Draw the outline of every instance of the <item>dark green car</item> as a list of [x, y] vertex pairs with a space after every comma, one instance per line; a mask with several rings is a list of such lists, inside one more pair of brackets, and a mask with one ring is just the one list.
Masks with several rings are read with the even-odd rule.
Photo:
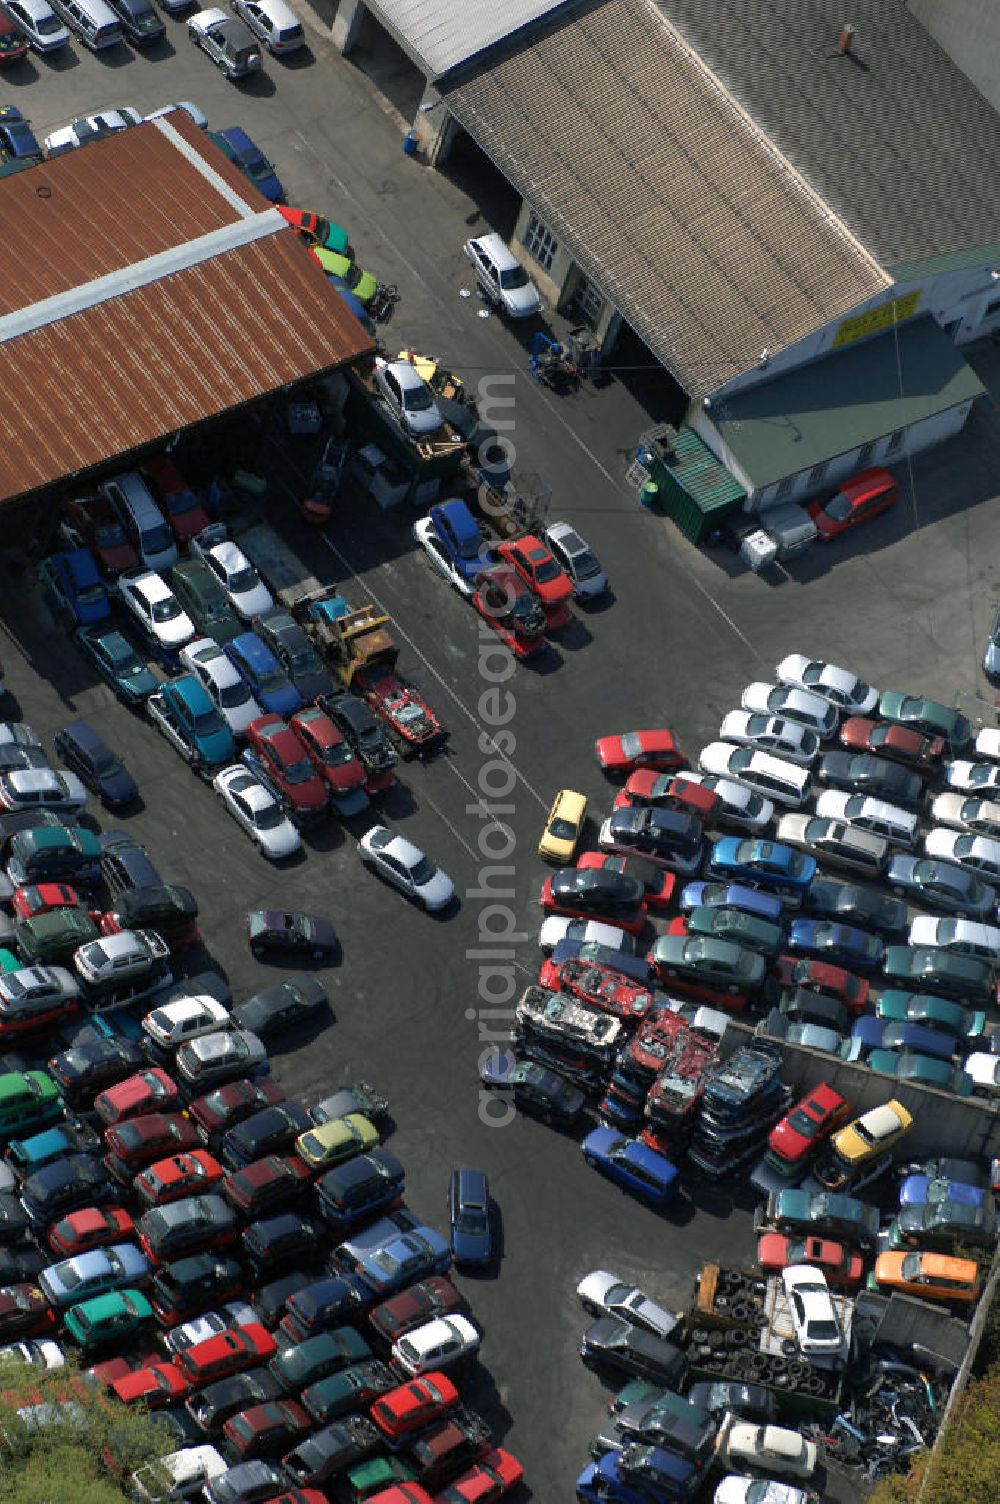
[[104, 623], [80, 627], [73, 638], [80, 650], [118, 697], [129, 707], [140, 707], [158, 687], [158, 682], [135, 646], [121, 629]]
[[328, 1376], [304, 1389], [300, 1397], [302, 1404], [317, 1425], [324, 1426], [353, 1411], [365, 1408], [390, 1389], [398, 1385], [399, 1379], [385, 1363], [376, 1359], [370, 1359]]
[[894, 691], [885, 691], [881, 696], [877, 712], [880, 717], [931, 736], [943, 736], [953, 751], [962, 749], [972, 741], [973, 733], [969, 720], [956, 710], [939, 702]]
[[994, 1004], [996, 995], [995, 970], [989, 963], [970, 956], [938, 947], [898, 945], [887, 948], [883, 961], [883, 972], [887, 981], [913, 985], [965, 1002]]
[[986, 1193], [978, 1206], [965, 1201], [949, 1200], [903, 1207], [890, 1227], [889, 1243], [894, 1250], [909, 1247], [927, 1250], [950, 1252], [956, 1243], [991, 1249], [996, 1239], [997, 1226], [995, 1201], [991, 1195]]
[[882, 993], [876, 1006], [876, 1013], [879, 1018], [891, 1022], [914, 1023], [951, 1034], [958, 1038], [977, 1038], [985, 1033], [986, 1011], [968, 1009], [948, 999], [936, 995], [887, 988]]
[[765, 1215], [756, 1217], [755, 1224], [762, 1222], [781, 1230], [802, 1231], [812, 1235], [842, 1239], [846, 1243], [871, 1247], [875, 1242], [879, 1231], [880, 1219], [878, 1208], [854, 1197], [838, 1193], [788, 1188], [770, 1192]]
[[868, 1056], [867, 1063], [870, 1070], [891, 1076], [902, 1082], [911, 1082], [940, 1089], [961, 1097], [971, 1096], [974, 1082], [968, 1073], [950, 1062], [913, 1052], [876, 1049]]
[[771, 958], [777, 957], [784, 943], [784, 932], [782, 927], [736, 909], [727, 907], [698, 907], [691, 912], [687, 920], [687, 930], [689, 935], [701, 935], [742, 945]]
[[18, 924], [16, 928], [16, 942], [26, 964], [66, 965], [78, 947], [99, 937], [99, 928], [84, 910], [79, 908], [59, 908], [40, 914]]
[[173, 566], [168, 573], [168, 581], [182, 608], [192, 620], [201, 635], [208, 636], [223, 647], [245, 629], [219, 583], [204, 563], [198, 559], [187, 559]]
[[362, 1504], [376, 1495], [386, 1491], [393, 1486], [415, 1481], [417, 1474], [410, 1466], [397, 1457], [379, 1457], [357, 1464], [348, 1470], [340, 1485], [342, 1496], [347, 1504]]
[[359, 1332], [349, 1327], [344, 1327], [328, 1332], [324, 1332], [286, 1349], [270, 1361], [269, 1369], [286, 1393], [298, 1392], [342, 1368], [373, 1358], [371, 1348]]
[[690, 988], [712, 994], [742, 994], [758, 990], [764, 983], [767, 967], [764, 956], [744, 946], [700, 936], [668, 935], [657, 939], [650, 954], [650, 960], [660, 977]]

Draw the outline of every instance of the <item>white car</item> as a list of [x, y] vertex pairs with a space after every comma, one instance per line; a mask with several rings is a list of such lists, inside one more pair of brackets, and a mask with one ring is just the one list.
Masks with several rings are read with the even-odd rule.
[[891, 803], [865, 795], [835, 790], [825, 790], [816, 801], [816, 814], [822, 818], [845, 822], [879, 836], [896, 846], [908, 849], [912, 847], [917, 835], [918, 816], [911, 811]]
[[975, 957], [1000, 966], [1000, 927], [963, 919], [945, 918], [929, 915], [917, 915], [910, 924], [908, 943], [914, 947], [936, 947]]
[[720, 726], [718, 738], [741, 745], [750, 746], [804, 765], [811, 763], [819, 752], [819, 737], [800, 722], [779, 717], [750, 713], [740, 709], [727, 713]]
[[797, 689], [756, 681], [747, 686], [741, 698], [741, 708], [755, 714], [790, 718], [807, 726], [824, 740], [836, 734], [840, 719], [839, 712], [833, 704], [817, 695]]
[[234, 737], [243, 735], [251, 722], [264, 713], [246, 684], [220, 646], [212, 638], [198, 637], [180, 653], [180, 663], [199, 679]]
[[419, 848], [405, 838], [395, 834], [384, 825], [375, 825], [356, 843], [361, 862], [431, 913], [448, 907], [454, 895], [453, 882]]
[[58, 19], [46, 0], [7, 0], [5, 8], [11, 19], [19, 29], [23, 31], [33, 49], [42, 54], [50, 53], [66, 45], [70, 39], [70, 32]]
[[63, 1368], [66, 1362], [65, 1356], [58, 1343], [50, 1339], [39, 1339], [35, 1338], [0, 1347], [0, 1369], [7, 1365], [28, 1365], [48, 1371]]
[[937, 825], [945, 825], [994, 838], [1000, 838], [1000, 802], [985, 799], [968, 797], [962, 794], [947, 793], [937, 795], [932, 801], [930, 807], [930, 820]]
[[499, 234], [491, 233], [484, 236], [471, 238], [465, 242], [463, 249], [473, 267], [477, 281], [487, 300], [513, 318], [523, 318], [538, 313], [542, 307], [541, 296], [528, 274]]
[[[168, 117], [172, 114], [179, 111], [185, 112], [199, 129], [208, 130], [208, 119], [204, 112], [193, 101], [181, 100], [157, 108], [144, 117], [147, 122]], [[164, 3], [163, 9], [169, 10], [171, 8]]]
[[817, 1449], [814, 1443], [805, 1439], [799, 1432], [773, 1425], [762, 1425], [734, 1420], [726, 1427], [720, 1440], [719, 1458], [724, 1463], [806, 1478], [811, 1477], [816, 1467]]
[[973, 752], [977, 758], [1000, 761], [1000, 729], [986, 727], [978, 732], [973, 747]]
[[810, 793], [810, 780], [804, 766], [751, 746], [740, 746], [727, 741], [714, 741], [701, 749], [698, 758], [699, 767], [702, 772], [741, 783], [774, 802], [800, 808]]
[[412, 525], [413, 536], [437, 572], [464, 597], [469, 598], [474, 592], [475, 586], [474, 578], [465, 576], [456, 566], [440, 538], [432, 520], [429, 516], [420, 519]]
[[150, 1040], [161, 1050], [171, 1050], [200, 1035], [224, 1030], [230, 1026], [229, 1010], [210, 996], [196, 996], [168, 1003], [154, 1009], [141, 1020], [141, 1027]]
[[666, 1011], [680, 1015], [686, 1023], [690, 1032], [699, 1035], [713, 1043], [719, 1043], [727, 1031], [732, 1016], [723, 1011], [694, 1003], [686, 999], [660, 994], [659, 1006]]
[[403, 428], [411, 435], [417, 437], [434, 433], [441, 427], [442, 417], [432, 390], [408, 360], [389, 362], [376, 357], [373, 379], [376, 387]]
[[42, 749], [43, 744], [41, 739], [31, 726], [23, 722], [0, 722], [0, 746], [17, 746], [28, 748]]
[[391, 1354], [393, 1364], [408, 1378], [446, 1368], [462, 1360], [467, 1360], [478, 1351], [481, 1339], [478, 1330], [465, 1315], [455, 1314], [433, 1319], [410, 1331], [393, 1344]]
[[849, 715], [866, 715], [875, 709], [879, 699], [879, 691], [849, 671], [821, 660], [812, 659], [800, 654], [790, 654], [777, 665], [776, 676], [781, 684], [804, 690], [825, 700]]
[[815, 1495], [794, 1485], [771, 1479], [763, 1479], [744, 1474], [729, 1474], [717, 1484], [713, 1497], [713, 1504], [814, 1504]]
[[978, 1094], [991, 1096], [1000, 1094], [1000, 1057], [987, 1052], [978, 1052], [968, 1055], [962, 1065], [963, 1070], [972, 1078], [974, 1089]]
[[924, 836], [924, 849], [928, 856], [952, 862], [993, 884], [1000, 882], [1000, 841], [968, 833], [934, 827]]
[[118, 577], [117, 586], [123, 604], [138, 621], [147, 635], [166, 651], [177, 651], [195, 636], [194, 624], [181, 607], [174, 593], [160, 575], [142, 566], [125, 572]]
[[191, 540], [190, 547], [192, 553], [201, 559], [214, 576], [239, 615], [247, 622], [256, 616], [265, 616], [275, 610], [275, 604], [270, 592], [253, 565], [236, 543], [222, 536], [219, 524], [213, 524]]
[[[188, 37], [231, 79], [242, 79], [262, 69], [262, 56], [254, 37], [244, 23], [217, 7], [197, 11], [187, 22]], [[168, 0], [164, 8], [175, 10], [181, 8], [175, 0]]]
[[78, 776], [69, 772], [57, 772], [49, 768], [13, 769], [0, 774], [0, 809], [9, 812], [25, 810], [44, 809], [57, 813], [74, 814], [86, 807], [87, 790]]
[[685, 769], [683, 775], [685, 781], [696, 783], [715, 793], [720, 800], [720, 804], [712, 818], [711, 824], [728, 825], [754, 833], [764, 830], [773, 820], [775, 811], [773, 803], [746, 785], [727, 778], [707, 773], [689, 771]]
[[265, 45], [273, 55], [282, 55], [299, 49], [305, 45], [304, 29], [298, 18], [284, 0], [231, 0], [232, 10]]
[[679, 1325], [677, 1316], [655, 1303], [638, 1288], [623, 1281], [615, 1274], [598, 1269], [585, 1276], [577, 1286], [577, 1294], [585, 1308], [596, 1317], [614, 1315], [630, 1324], [664, 1339], [669, 1338]]
[[282, 806], [255, 776], [243, 764], [234, 764], [224, 769], [213, 778], [213, 786], [227, 810], [249, 835], [264, 856], [272, 860], [286, 858], [301, 849], [301, 838], [298, 831], [285, 814]]
[[795, 1330], [796, 1342], [805, 1357], [821, 1357], [843, 1363], [847, 1358], [848, 1344], [824, 1274], [820, 1269], [807, 1265], [791, 1265], [782, 1270], [782, 1282]]
[[944, 782], [950, 789], [982, 795], [987, 795], [1000, 789], [1000, 764], [993, 764], [986, 762], [975, 762], [965, 759], [959, 759], [952, 762], [945, 770]]
[[562, 939], [599, 944], [613, 950], [619, 950], [627, 954], [635, 954], [636, 944], [634, 937], [618, 927], [606, 922], [552, 915], [543, 921], [539, 934], [539, 946], [546, 951], [551, 951]]
[[163, 1334], [163, 1341], [169, 1353], [175, 1356], [197, 1343], [207, 1340], [225, 1330], [257, 1323], [260, 1317], [248, 1303], [237, 1300], [228, 1303], [218, 1310], [190, 1320]]
[[605, 593], [609, 587], [608, 578], [597, 557], [576, 531], [569, 524], [559, 521], [545, 528], [544, 539], [557, 562], [573, 583], [574, 595], [579, 600], [589, 599]]
[[108, 109], [90, 116], [75, 119], [65, 126], [58, 129], [45, 138], [43, 143], [47, 157], [56, 157], [95, 141], [103, 139], [143, 122], [143, 116], [132, 106], [123, 106], [116, 109]]

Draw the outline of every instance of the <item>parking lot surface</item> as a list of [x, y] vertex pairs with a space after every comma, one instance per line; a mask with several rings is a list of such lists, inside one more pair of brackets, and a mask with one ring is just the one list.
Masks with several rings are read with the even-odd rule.
[[[433, 575], [411, 541], [411, 512], [381, 513], [370, 500], [346, 493], [327, 531], [308, 535], [293, 519], [292, 501], [306, 487], [306, 462], [291, 440], [247, 434], [247, 467], [269, 477], [268, 512], [323, 582], [338, 583], [353, 604], [372, 599], [393, 615], [404, 668], [451, 729], [448, 751], [426, 766], [402, 765], [402, 786], [385, 801], [385, 814], [452, 874], [462, 901], [456, 915], [436, 921], [417, 912], [359, 868], [352, 831], [332, 821], [309, 835], [301, 862], [272, 871], [151, 725], [125, 711], [68, 647], [16, 556], [4, 556], [4, 669], [17, 706], [0, 704], [4, 717], [22, 716], [47, 735], [78, 714], [94, 720], [136, 774], [145, 804], [126, 823], [150, 849], [167, 879], [189, 884], [201, 904], [204, 943], [242, 998], [280, 973], [251, 961], [242, 932], [245, 909], [262, 904], [328, 913], [343, 940], [343, 965], [325, 972], [336, 1020], [321, 1034], [292, 1042], [275, 1067], [286, 1089], [310, 1103], [349, 1079], [367, 1078], [389, 1097], [398, 1129], [392, 1145], [408, 1169], [407, 1203], [441, 1226], [448, 1170], [461, 1163], [486, 1169], [502, 1216], [502, 1258], [490, 1277], [460, 1280], [485, 1331], [484, 1372], [468, 1396], [524, 1465], [534, 1498], [567, 1501], [608, 1397], [576, 1356], [585, 1318], [573, 1290], [588, 1269], [611, 1268], [670, 1305], [684, 1305], [702, 1259], [738, 1264], [752, 1253], [751, 1219], [729, 1190], [698, 1189], [665, 1217], [645, 1209], [587, 1170], [574, 1139], [521, 1119], [489, 1128], [478, 1114], [477, 1057], [507, 1020], [489, 1017], [477, 988], [497, 888], [514, 917], [517, 990], [537, 974], [538, 890], [545, 874], [534, 850], [555, 789], [570, 785], [592, 799], [591, 845], [611, 797], [591, 750], [598, 734], [669, 723], [694, 755], [750, 678], [767, 678], [786, 651], [804, 651], [845, 664], [879, 686], [919, 690], [957, 704], [992, 701], [977, 667], [998, 591], [995, 540], [1000, 513], [990, 461], [998, 431], [995, 410], [978, 410], [962, 440], [913, 464], [903, 503], [848, 544], [817, 549], [771, 585], [739, 570], [731, 553], [694, 551], [668, 523], [638, 508], [623, 479], [639, 433], [656, 419], [620, 379], [562, 401], [530, 382], [524, 345], [495, 318], [481, 319], [460, 244], [486, 225], [456, 184], [401, 156], [398, 123], [374, 101], [366, 81], [311, 27], [309, 56], [267, 61], [264, 76], [235, 89], [188, 43], [183, 22], [168, 20], [168, 42], [149, 55], [32, 60], [27, 79], [5, 78], [4, 102], [19, 104], [40, 136], [72, 115], [126, 102], [146, 111], [175, 98], [195, 100], [216, 128], [241, 123], [276, 164], [291, 201], [345, 222], [361, 263], [404, 294], [384, 337], [391, 347], [433, 351], [491, 404], [517, 453], [516, 471], [537, 473], [552, 495], [550, 517], [571, 520], [598, 552], [611, 577], [613, 601], [583, 612], [539, 667], [518, 667], [503, 687], [512, 697], [499, 771], [480, 696], [492, 688], [475, 615]], [[483, 878], [494, 862], [479, 849], [482, 794], [494, 792], [516, 840], [507, 875]]]

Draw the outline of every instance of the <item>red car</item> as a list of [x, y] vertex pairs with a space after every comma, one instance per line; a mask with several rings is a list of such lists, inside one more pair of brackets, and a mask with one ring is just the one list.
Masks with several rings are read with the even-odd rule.
[[190, 1195], [215, 1190], [223, 1179], [224, 1171], [218, 1161], [203, 1148], [158, 1160], [135, 1177], [134, 1184], [137, 1195], [145, 1207], [160, 1205]]
[[0, 11], [0, 67], [24, 59], [28, 52], [28, 43], [27, 39], [6, 14]]
[[297, 1155], [286, 1156], [270, 1155], [229, 1174], [221, 1187], [222, 1193], [232, 1206], [248, 1217], [262, 1216], [302, 1196], [312, 1183], [312, 1169]]
[[604, 870], [634, 877], [643, 884], [645, 891], [645, 901], [649, 909], [665, 909], [670, 907], [677, 882], [676, 875], [643, 858], [631, 857], [590, 851], [582, 853], [576, 864], [580, 869]]
[[142, 472], [167, 520], [177, 542], [183, 545], [209, 525], [211, 520], [170, 458], [166, 456], [157, 456], [142, 465]]
[[573, 582], [557, 563], [548, 548], [538, 537], [529, 534], [519, 540], [500, 542], [496, 553], [510, 566], [542, 603], [548, 628], [557, 628], [566, 624], [570, 618], [568, 603], [573, 593]]
[[247, 739], [251, 750], [258, 756], [286, 802], [291, 816], [305, 819], [314, 818], [326, 810], [328, 798], [326, 785], [314, 766], [305, 746], [288, 724], [278, 714], [270, 713], [251, 722], [247, 729]]
[[719, 796], [711, 789], [683, 777], [672, 777], [648, 768], [642, 768], [630, 774], [625, 786], [616, 796], [613, 808], [617, 810], [630, 807], [653, 806], [672, 809], [697, 816], [704, 823], [708, 824], [720, 805]]
[[557, 963], [548, 958], [542, 964], [539, 975], [540, 985], [553, 991], [566, 991], [598, 1009], [628, 1022], [640, 1020], [646, 1016], [653, 1003], [653, 994], [640, 984], [598, 963], [570, 959]]
[[140, 564], [138, 555], [131, 543], [109, 500], [97, 495], [67, 499], [64, 506], [67, 521], [70, 527], [79, 537], [83, 545], [92, 551], [107, 574], [115, 576]]
[[257, 1081], [243, 1079], [223, 1085], [194, 1100], [188, 1108], [188, 1114], [197, 1126], [198, 1136], [206, 1143], [222, 1134], [245, 1118], [268, 1106], [278, 1105], [286, 1100], [284, 1089], [270, 1078]]
[[490, 1451], [435, 1498], [434, 1504], [493, 1504], [520, 1483], [524, 1475], [524, 1468], [513, 1455], [499, 1447]]
[[847, 749], [878, 754], [919, 772], [937, 769], [945, 752], [946, 742], [942, 736], [929, 736], [891, 721], [880, 721], [859, 717], [850, 717], [841, 726], [839, 736], [840, 743]]
[[458, 1402], [458, 1391], [445, 1374], [435, 1371], [391, 1390], [372, 1405], [370, 1415], [375, 1424], [390, 1441], [394, 1440], [423, 1428], [446, 1412]]
[[824, 1083], [806, 1093], [772, 1129], [768, 1141], [768, 1158], [783, 1171], [790, 1173], [801, 1167], [819, 1143], [845, 1122], [851, 1110], [849, 1101]]
[[640, 768], [650, 768], [665, 772], [672, 772], [682, 767], [685, 760], [672, 730], [663, 729], [628, 732], [599, 739], [595, 745], [599, 764], [605, 772], [623, 777]]
[[263, 1457], [287, 1453], [312, 1426], [312, 1421], [301, 1405], [294, 1401], [282, 1400], [258, 1404], [241, 1411], [226, 1421], [223, 1427], [224, 1438], [232, 1447], [240, 1460], [251, 1457]]
[[134, 1224], [131, 1215], [120, 1206], [90, 1207], [72, 1212], [54, 1224], [48, 1231], [48, 1242], [53, 1251], [65, 1259], [94, 1249], [129, 1240], [133, 1234]]
[[829, 1285], [846, 1289], [856, 1289], [864, 1276], [864, 1261], [861, 1254], [836, 1242], [808, 1236], [791, 1236], [774, 1232], [766, 1232], [759, 1237], [757, 1259], [763, 1274], [777, 1274], [790, 1265], [808, 1264], [822, 1269]]
[[131, 1118], [153, 1113], [169, 1112], [180, 1104], [180, 1095], [177, 1085], [165, 1071], [157, 1066], [135, 1074], [100, 1093], [94, 1100], [94, 1110], [103, 1123], [113, 1125]]
[[105, 1129], [104, 1139], [108, 1152], [104, 1157], [103, 1164], [119, 1183], [130, 1183], [139, 1170], [168, 1154], [198, 1148], [199, 1142], [196, 1130], [188, 1118], [179, 1113], [168, 1114], [151, 1113]]
[[900, 487], [891, 474], [881, 467], [873, 467], [859, 473], [843, 483], [833, 495], [824, 500], [815, 499], [807, 504], [807, 510], [818, 531], [819, 541], [829, 541], [882, 513], [898, 501], [900, 494]]
[[473, 607], [518, 659], [527, 659], [545, 648], [546, 617], [538, 599], [523, 583], [515, 571], [497, 564], [476, 577], [476, 588], [471, 598]]
[[141, 1402], [152, 1409], [180, 1402], [185, 1398], [190, 1388], [189, 1382], [173, 1362], [158, 1361], [147, 1366], [123, 1375], [112, 1382], [111, 1387], [116, 1396], [125, 1404]]
[[436, 1500], [419, 1483], [407, 1482], [392, 1486], [373, 1495], [369, 1495], [366, 1504], [437, 1504]]
[[18, 1283], [0, 1287], [0, 1343], [13, 1342], [25, 1337], [47, 1333], [55, 1328], [55, 1315], [49, 1307], [47, 1298], [39, 1287], [30, 1283]]
[[869, 997], [870, 985], [868, 981], [836, 965], [816, 960], [796, 958], [792, 955], [782, 955], [775, 964], [777, 977], [782, 987], [816, 991], [835, 998], [852, 1011], [859, 1013], [866, 1007]]
[[317, 707], [307, 707], [291, 717], [289, 724], [305, 748], [314, 766], [325, 781], [334, 797], [342, 797], [364, 788], [367, 774], [364, 767], [329, 716]]
[[276, 1341], [261, 1323], [251, 1323], [245, 1326], [227, 1330], [183, 1350], [176, 1360], [180, 1369], [193, 1387], [200, 1387], [266, 1362], [274, 1356], [277, 1350]]
[[109, 1387], [119, 1379], [162, 1361], [162, 1353], [154, 1348], [131, 1351], [128, 1355], [120, 1355], [100, 1361], [87, 1369], [86, 1373], [102, 1386]]
[[364, 699], [375, 713], [383, 719], [407, 756], [425, 752], [438, 745], [445, 734], [440, 721], [429, 705], [410, 684], [402, 680], [391, 669], [380, 672], [370, 671], [356, 681]]
[[651, 1081], [676, 1051], [679, 1042], [687, 1037], [689, 1032], [686, 1023], [679, 1014], [663, 1011], [646, 1019], [619, 1057], [624, 1077], [639, 1081]]
[[59, 883], [47, 883], [34, 886], [27, 886], [16, 889], [11, 901], [15, 916], [19, 921], [25, 921], [57, 909], [86, 908], [83, 900], [73, 887]]
[[409, 1331], [434, 1317], [464, 1311], [464, 1301], [452, 1283], [442, 1276], [431, 1276], [377, 1306], [370, 1314], [371, 1325], [387, 1341], [392, 1343]]
[[[626, 912], [623, 907], [616, 907], [612, 912], [598, 902], [592, 906], [587, 905], [585, 898], [583, 903], [574, 903], [570, 895], [563, 896], [553, 890], [553, 880], [563, 873], [579, 872], [580, 868], [564, 868], [545, 879], [538, 901], [546, 913], [607, 923], [636, 936], [642, 934], [647, 924], [647, 913], [644, 899]], [[614, 877], [606, 879], [573, 879], [577, 883], [585, 882], [592, 884], [599, 881], [611, 887], [635, 891], [630, 885]]]

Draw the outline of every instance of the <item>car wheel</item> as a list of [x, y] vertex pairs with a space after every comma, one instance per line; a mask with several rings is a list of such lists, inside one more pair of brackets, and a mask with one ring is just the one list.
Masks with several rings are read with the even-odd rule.
[[324, 959], [326, 952], [322, 949], [315, 949], [312, 954], [313, 959], [318, 961]]
[[265, 947], [258, 945], [251, 945], [251, 954], [255, 960], [260, 960], [265, 952]]

